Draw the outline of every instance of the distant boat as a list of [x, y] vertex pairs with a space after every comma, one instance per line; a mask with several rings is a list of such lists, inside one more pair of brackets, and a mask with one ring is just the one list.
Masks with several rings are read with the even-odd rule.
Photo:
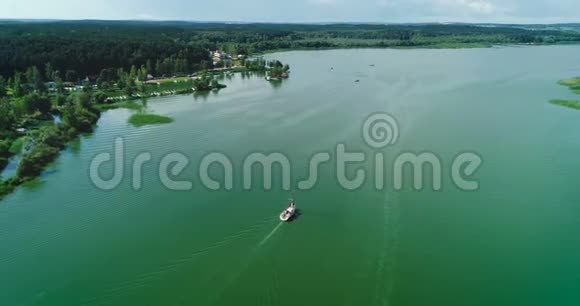
[[355, 83], [357, 83], [361, 81], [357, 79], [356, 81], [355, 79]]
[[375, 67], [375, 64], [371, 64], [368, 66], [372, 67]]

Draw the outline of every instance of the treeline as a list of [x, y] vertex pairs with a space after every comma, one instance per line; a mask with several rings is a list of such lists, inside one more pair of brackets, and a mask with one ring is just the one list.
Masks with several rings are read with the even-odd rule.
[[421, 25], [367, 25], [345, 24], [317, 25], [283, 24], [234, 24], [166, 22], [62, 21], [58, 22], [8, 22], [0, 25], [0, 74], [9, 79], [18, 71], [23, 73], [31, 67], [37, 67], [44, 81], [54, 81], [58, 79], [71, 82], [78, 82], [88, 76], [97, 77], [102, 70], [110, 68], [130, 70], [133, 65], [138, 68], [145, 67], [149, 73], [156, 76], [187, 73], [212, 68], [212, 60], [208, 51], [220, 49], [232, 54], [250, 54], [271, 50], [284, 49], [351, 47], [430, 47], [469, 44], [506, 44], [529, 43], [547, 44], [580, 41], [580, 33], [551, 30], [528, 30], [512, 26], [490, 26], [425, 24]]
[[[129, 31], [123, 26], [104, 31], [83, 28], [77, 29], [53, 29], [48, 25], [30, 28], [30, 32], [25, 32], [17, 26], [11, 26], [1, 25], [0, 30], [0, 74], [8, 77], [14, 75], [18, 71], [23, 72], [32, 67], [39, 69], [45, 81], [54, 81], [57, 77], [65, 81], [74, 82], [80, 81], [86, 77], [98, 75], [104, 68], [123, 68], [128, 70], [133, 66], [139, 67], [146, 66], [151, 73], [159, 74], [188, 73], [195, 70], [208, 68], [211, 63], [207, 45], [197, 43], [158, 33], [151, 35], [147, 35], [147, 29], [142, 29], [141, 35], [134, 35], [133, 31]], [[47, 68], [52, 68], [52, 73]]]

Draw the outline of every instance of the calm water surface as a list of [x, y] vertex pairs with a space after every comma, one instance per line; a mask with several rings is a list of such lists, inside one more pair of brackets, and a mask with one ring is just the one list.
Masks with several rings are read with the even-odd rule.
[[[281, 53], [270, 56], [291, 65], [292, 77], [277, 87], [259, 78], [234, 77], [224, 82], [229, 86], [217, 94], [149, 99], [148, 110], [175, 118], [174, 124], [137, 128], [126, 124], [131, 110], [115, 110], [104, 113], [95, 132], [68, 149], [38, 183], [20, 189], [0, 204], [0, 300], [2, 305], [396, 305], [580, 305], [580, 188], [580, 112], [547, 104], [550, 98], [570, 98], [574, 95], [555, 83], [558, 79], [580, 75], [580, 46], [543, 47], [460, 50], [343, 50]], [[283, 208], [289, 194], [278, 186], [269, 192], [258, 188], [245, 192], [240, 184], [241, 160], [250, 152], [283, 152], [292, 159], [293, 181], [306, 177], [310, 155], [322, 151], [332, 152], [338, 142], [347, 144], [348, 151], [375, 152], [361, 140], [360, 127], [370, 112], [389, 111], [400, 122], [400, 142], [382, 151], [389, 161], [401, 152], [435, 151], [444, 163], [443, 191], [414, 191], [409, 185], [401, 192], [374, 190], [372, 178], [360, 190], [352, 192], [339, 188], [331, 164], [322, 165], [319, 182], [314, 190], [295, 192], [301, 214], [294, 222], [280, 225], [277, 215]], [[146, 150], [157, 163], [165, 153], [180, 152], [190, 156], [193, 161], [180, 178], [194, 181], [194, 191], [172, 193], [159, 183], [156, 162], [145, 165], [144, 189], [133, 192], [129, 173], [115, 191], [98, 191], [88, 179], [88, 166], [93, 155], [111, 151], [114, 138], [124, 136], [128, 160]], [[236, 181], [234, 191], [208, 191], [200, 185], [195, 164], [202, 155], [214, 151], [227, 153], [235, 163]], [[459, 192], [449, 178], [450, 161], [462, 151], [475, 151], [485, 158], [476, 177], [482, 186], [478, 192]]]

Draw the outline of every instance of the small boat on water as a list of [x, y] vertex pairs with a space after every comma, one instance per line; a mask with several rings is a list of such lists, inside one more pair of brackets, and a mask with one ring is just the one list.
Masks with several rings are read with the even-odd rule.
[[282, 222], [286, 222], [290, 220], [295, 214], [296, 212], [296, 208], [295, 203], [293, 199], [290, 199], [289, 204], [289, 206], [281, 213], [279, 217]]

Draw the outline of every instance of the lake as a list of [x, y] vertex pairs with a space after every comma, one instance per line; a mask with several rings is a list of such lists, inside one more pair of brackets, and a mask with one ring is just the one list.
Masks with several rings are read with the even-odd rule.
[[[0, 203], [0, 299], [3, 305], [380, 305], [578, 305], [580, 301], [580, 205], [580, 170], [580, 112], [547, 103], [551, 98], [575, 98], [567, 88], [557, 85], [557, 80], [580, 75], [580, 46], [550, 46], [452, 50], [356, 50], [298, 51], [267, 55], [292, 66], [291, 78], [280, 83], [269, 83], [262, 78], [237, 75], [223, 81], [229, 87], [217, 93], [148, 99], [147, 111], [175, 118], [172, 124], [134, 128], [126, 122], [132, 111], [121, 109], [104, 112], [94, 133], [69, 147], [39, 181], [20, 189]], [[333, 161], [320, 166], [318, 182], [311, 190], [297, 190], [295, 183], [307, 176], [310, 157], [319, 152], [335, 152], [338, 143], [345, 144], [348, 151], [384, 155], [386, 166], [403, 152], [433, 152], [442, 162], [442, 190], [414, 190], [409, 179], [400, 191], [392, 187], [392, 178], [385, 172], [387, 189], [377, 190], [371, 176], [358, 190], [350, 191], [339, 186]], [[300, 214], [293, 222], [281, 224], [278, 218], [290, 195], [275, 177], [272, 190], [264, 190], [259, 179], [249, 191], [240, 183], [243, 157], [254, 152], [285, 154], [291, 162], [293, 188]], [[96, 154], [112, 151], [115, 138], [123, 136], [127, 161], [146, 151], [153, 159], [143, 167], [143, 188], [136, 192], [132, 187], [131, 163], [125, 165], [125, 176], [119, 187], [111, 191], [98, 190], [89, 178], [89, 164]], [[214, 191], [201, 186], [196, 163], [209, 152], [223, 152], [234, 162], [234, 189]], [[376, 149], [366, 144], [360, 134], [364, 120], [373, 112], [389, 112], [398, 123], [400, 139], [390, 147]], [[157, 175], [159, 162], [165, 154], [178, 152], [191, 158], [191, 163], [177, 178], [193, 181], [193, 191], [167, 190]], [[461, 191], [450, 178], [451, 161], [462, 152], [476, 152], [484, 161], [472, 178], [479, 181], [479, 191]], [[347, 168], [350, 177], [358, 167], [370, 172], [375, 167], [368, 161]], [[212, 176], [220, 178], [220, 168], [211, 168]], [[112, 167], [104, 166], [102, 173], [111, 174]]]

